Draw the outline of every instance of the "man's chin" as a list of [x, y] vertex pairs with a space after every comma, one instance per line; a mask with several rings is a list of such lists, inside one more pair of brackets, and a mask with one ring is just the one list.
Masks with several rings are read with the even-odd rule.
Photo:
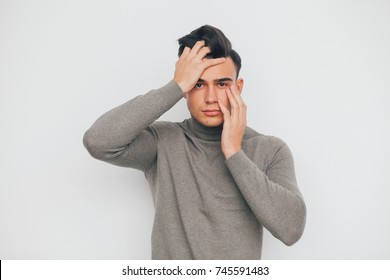
[[220, 118], [206, 118], [208, 119], [204, 119], [199, 122], [205, 126], [210, 127], [217, 127], [222, 125], [223, 123], [223, 117], [222, 119]]

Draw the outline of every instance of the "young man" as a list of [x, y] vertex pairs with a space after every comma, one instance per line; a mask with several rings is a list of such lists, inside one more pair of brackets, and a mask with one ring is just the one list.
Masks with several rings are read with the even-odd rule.
[[[293, 158], [287, 145], [278, 138], [260, 134], [246, 126], [246, 106], [241, 96], [244, 79], [238, 78], [241, 62], [239, 55], [232, 49], [229, 41], [219, 29], [206, 25], [179, 39], [179, 55], [173, 79], [164, 86], [139, 96], [115, 108], [101, 116], [84, 135], [84, 145], [93, 157], [120, 166], [135, 168], [143, 171], [151, 188], [155, 207], [155, 215], [152, 236], [152, 259], [261, 259], [263, 226], [286, 245], [292, 245], [301, 237], [305, 224], [306, 208], [295, 179]], [[192, 117], [179, 123], [155, 121], [165, 112], [184, 97]]]

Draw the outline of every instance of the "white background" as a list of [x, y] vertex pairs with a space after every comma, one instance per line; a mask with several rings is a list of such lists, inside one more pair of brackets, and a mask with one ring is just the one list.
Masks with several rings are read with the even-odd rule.
[[[301, 240], [292, 247], [287, 247], [266, 232], [264, 240], [263, 259], [390, 259], [390, 37], [390, 2], [377, 0], [277, 1], [203, 1], [118, 1], [44, 1], [0, 0], [0, 259], [149, 259], [153, 209], [150, 192], [142, 172], [117, 167], [92, 159], [82, 145], [84, 131], [104, 112], [138, 95], [162, 86], [172, 79], [177, 55], [177, 39], [204, 24], [212, 24], [225, 32], [244, 61], [241, 75], [245, 80], [243, 95], [248, 107], [248, 125], [261, 133], [280, 137], [288, 144], [294, 155], [298, 183], [307, 205], [308, 212], [306, 230]], [[184, 100], [163, 116], [163, 120], [180, 121], [189, 116]]]

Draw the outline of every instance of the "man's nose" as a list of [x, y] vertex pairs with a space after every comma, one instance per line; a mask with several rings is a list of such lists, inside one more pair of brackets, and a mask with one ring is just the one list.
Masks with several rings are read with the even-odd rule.
[[212, 86], [210, 87], [209, 87], [206, 93], [205, 100], [206, 103], [216, 103], [218, 101], [217, 94], [217, 93], [214, 87]]

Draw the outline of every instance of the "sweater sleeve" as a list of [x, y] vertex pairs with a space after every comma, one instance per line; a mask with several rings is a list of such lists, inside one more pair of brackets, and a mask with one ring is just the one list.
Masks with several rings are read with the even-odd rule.
[[306, 218], [306, 206], [297, 185], [294, 170], [294, 164], [292, 155], [287, 145], [283, 143], [276, 152], [265, 173], [257, 167], [257, 165], [249, 159], [245, 153], [241, 150], [226, 160], [226, 164], [243, 196], [251, 209], [261, 224], [271, 232], [271, 234], [287, 245], [292, 245], [298, 241], [302, 235], [305, 226]]
[[149, 126], [179, 101], [183, 96], [182, 91], [174, 79], [164, 86], [158, 89], [152, 90], [145, 94], [138, 96], [127, 102], [107, 112], [97, 119], [93, 125], [85, 132], [83, 139], [84, 146], [94, 158], [116, 165], [135, 168], [144, 171], [148, 170], [152, 165], [156, 158], [157, 152], [157, 142], [154, 134]]

